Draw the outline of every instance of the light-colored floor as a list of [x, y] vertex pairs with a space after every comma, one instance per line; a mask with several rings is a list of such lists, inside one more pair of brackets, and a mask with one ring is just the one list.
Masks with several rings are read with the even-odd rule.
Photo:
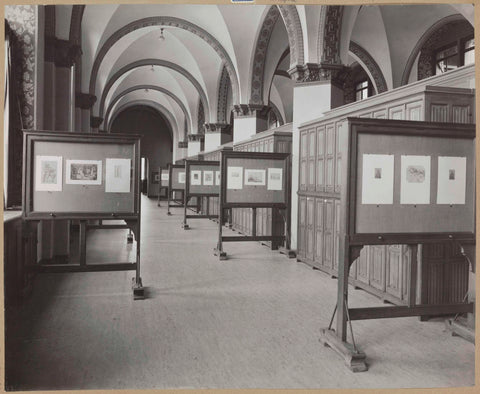
[[[357, 321], [352, 324], [357, 344], [367, 355], [369, 372], [354, 374], [345, 367], [341, 358], [318, 342], [319, 330], [328, 325], [335, 302], [337, 281], [324, 274], [257, 243], [227, 243], [223, 246], [231, 259], [220, 262], [212, 253], [217, 238], [216, 223], [203, 219], [190, 221], [191, 231], [181, 229], [182, 210], [175, 208], [171, 217], [167, 216], [165, 204], [157, 209], [156, 201], [142, 198], [142, 277], [148, 296], [146, 300], [134, 301], [130, 287], [133, 272], [115, 272], [60, 274], [44, 274], [37, 277], [32, 296], [16, 317], [17, 324], [10, 327], [9, 339], [16, 349], [7, 361], [9, 387], [18, 390], [78, 389], [210, 388], [369, 388], [467, 386], [474, 384], [474, 345], [445, 331], [442, 318], [421, 323], [417, 318], [407, 318]], [[89, 236], [88, 259], [135, 258], [134, 247], [126, 247], [124, 230], [96, 231], [96, 237]], [[363, 291], [350, 288], [350, 306], [382, 305], [376, 298]]]

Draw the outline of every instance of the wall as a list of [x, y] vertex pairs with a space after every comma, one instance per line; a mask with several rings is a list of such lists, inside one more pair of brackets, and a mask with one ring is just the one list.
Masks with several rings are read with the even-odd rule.
[[166, 120], [156, 111], [151, 108], [144, 106], [135, 106], [127, 109], [119, 114], [113, 122], [111, 129], [111, 133], [131, 133], [143, 135], [141, 142], [141, 156], [148, 159], [150, 169], [153, 170], [161, 166], [165, 168], [167, 164], [172, 162], [172, 138], [170, 132], [170, 128]]

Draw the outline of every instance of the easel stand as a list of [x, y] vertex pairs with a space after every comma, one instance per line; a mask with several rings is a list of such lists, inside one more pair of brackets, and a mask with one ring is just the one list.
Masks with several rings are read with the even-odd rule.
[[[64, 273], [135, 270], [135, 276], [132, 281], [134, 299], [144, 299], [144, 290], [140, 273], [140, 186], [140, 137], [133, 135], [91, 135], [72, 133], [26, 132], [24, 136], [24, 155], [25, 159], [24, 170], [23, 204], [24, 208], [23, 219], [29, 231], [34, 231], [40, 221], [71, 220], [79, 220], [79, 264], [36, 264], [31, 269], [41, 273]], [[84, 157], [98, 164], [101, 160], [102, 166], [119, 151], [127, 152], [124, 158], [133, 169], [129, 191], [107, 193], [105, 184], [91, 185], [79, 185], [66, 182], [62, 187], [50, 192], [39, 189], [35, 169], [43, 156], [52, 157], [58, 153], [59, 146], [64, 157], [59, 157], [59, 163], [69, 157], [75, 157], [82, 148]], [[129, 229], [128, 244], [135, 237], [137, 245], [135, 262], [92, 263], [87, 260], [87, 233], [88, 229]], [[126, 224], [106, 224], [102, 222], [111, 220], [123, 220]], [[84, 206], [89, 203], [90, 210], [74, 211], [79, 206]], [[89, 221], [98, 221], [99, 224], [89, 224]], [[123, 211], [112, 211], [120, 206]], [[95, 161], [87, 155], [95, 156]], [[130, 169], [124, 172], [130, 174]]]
[[[288, 166], [287, 161], [289, 155], [284, 153], [270, 153], [231, 151], [221, 151], [221, 179], [218, 230], [218, 242], [213, 254], [221, 260], [227, 260], [227, 255], [223, 248], [223, 242], [267, 241], [285, 243], [286, 235], [264, 235], [260, 236], [256, 235], [257, 208], [287, 209]], [[252, 208], [252, 236], [222, 236], [225, 210], [232, 208]], [[243, 181], [242, 187], [234, 189], [228, 184], [232, 180], [228, 180], [229, 166], [237, 172], [239, 168], [243, 175], [237, 174], [243, 179], [248, 177], [252, 170], [262, 172], [268, 177], [269, 171], [281, 174], [281, 185], [277, 184], [273, 187], [268, 188], [268, 180], [260, 181], [258, 186], [252, 185], [248, 179]]]
[[[347, 165], [343, 166], [341, 178], [347, 181], [341, 187], [341, 210], [339, 236], [337, 301], [335, 309], [336, 315], [336, 328], [332, 330], [333, 316], [328, 327], [321, 330], [320, 342], [329, 346], [343, 358], [347, 367], [354, 372], [367, 371], [366, 354], [357, 348], [353, 335], [352, 321], [359, 320], [403, 317], [474, 313], [474, 304], [465, 297], [463, 302], [448, 304], [417, 304], [417, 257], [418, 245], [432, 243], [455, 243], [461, 248], [474, 245], [475, 240], [474, 203], [475, 199], [474, 174], [474, 146], [475, 130], [474, 125], [452, 125], [421, 122], [348, 118], [349, 125], [348, 134]], [[348, 308], [348, 282], [351, 265], [358, 258], [363, 247], [369, 245], [401, 245], [409, 245], [411, 252], [407, 289], [407, 306]], [[408, 170], [401, 171], [401, 161], [413, 157], [415, 161], [419, 157], [432, 163], [431, 180], [429, 187], [430, 203], [420, 204], [401, 202], [400, 191], [408, 179]], [[464, 177], [465, 198], [460, 202], [449, 204], [437, 202], [437, 185], [449, 177], [448, 171], [441, 170], [439, 163], [447, 153], [465, 162]], [[382, 159], [388, 159], [396, 170], [391, 177], [392, 200], [373, 202], [367, 198], [372, 178], [383, 179]], [[352, 345], [347, 340], [347, 324], [350, 331]], [[367, 166], [374, 157], [375, 161], [373, 169]], [[422, 287], [427, 285], [428, 280], [421, 283]], [[425, 169], [422, 165], [416, 167]]]
[[[184, 209], [184, 218], [182, 224], [182, 228], [187, 231], [190, 227], [186, 219], [218, 219], [218, 215], [208, 215], [210, 197], [219, 197], [219, 186], [216, 182], [216, 178], [215, 173], [220, 170], [218, 161], [190, 160], [185, 160], [185, 171], [186, 177], [185, 184], [184, 201], [183, 205]], [[187, 215], [188, 202], [195, 197], [197, 198], [197, 214], [195, 215]], [[206, 211], [208, 213], [203, 215], [199, 214], [201, 208], [199, 207], [202, 197], [206, 197]], [[192, 171], [195, 171], [200, 178], [196, 184], [192, 184]], [[212, 175], [211, 183], [205, 184], [204, 173], [208, 171], [208, 175]]]

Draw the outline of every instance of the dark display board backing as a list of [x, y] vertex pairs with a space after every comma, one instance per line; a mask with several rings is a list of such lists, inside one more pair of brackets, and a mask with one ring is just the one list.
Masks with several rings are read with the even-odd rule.
[[186, 176], [187, 180], [186, 193], [187, 196], [219, 196], [220, 184], [221, 179], [220, 174], [220, 163], [217, 161], [196, 161], [186, 160]]
[[[271, 153], [228, 151], [222, 153], [222, 193], [223, 205], [225, 208], [234, 207], [286, 207], [288, 199], [287, 191], [288, 179], [288, 163], [287, 159], [289, 155], [285, 153]], [[240, 172], [239, 181], [232, 185], [232, 177], [235, 171]], [[277, 179], [272, 180], [273, 175]]]
[[[180, 190], [184, 190], [185, 186], [185, 166], [183, 165], [178, 165], [170, 164], [169, 167], [170, 172], [169, 175], [169, 187], [170, 191]], [[183, 182], [180, 181], [183, 180]]]
[[[357, 181], [355, 229], [355, 233], [403, 233], [474, 232], [474, 197], [475, 193], [474, 174], [475, 162], [474, 158], [475, 144], [471, 139], [456, 139], [453, 144], [451, 138], [433, 137], [418, 135], [384, 135], [363, 133], [358, 133], [357, 170]], [[363, 168], [361, 160], [364, 154], [384, 154], [393, 155], [394, 159], [393, 190], [393, 204], [362, 204], [362, 186]], [[406, 155], [413, 156], [426, 156], [430, 158], [430, 183], [429, 192], [430, 196], [428, 204], [401, 204], [401, 182], [402, 174], [401, 157]], [[466, 165], [465, 204], [437, 204], [439, 157], [466, 157]]]
[[160, 186], [163, 187], [168, 187], [169, 185], [169, 171], [167, 167], [167, 169], [163, 169], [163, 168], [159, 171], [161, 171], [160, 180]]
[[[26, 132], [24, 136], [25, 140], [24, 148], [25, 152], [24, 211], [25, 219], [48, 219], [54, 216], [68, 218], [90, 217], [95, 218], [117, 216], [117, 218], [139, 216], [139, 151], [140, 147], [139, 136], [131, 135], [104, 135], [69, 133], [37, 132]], [[57, 190], [46, 190], [38, 185], [39, 173], [42, 169], [36, 166], [43, 166], [42, 159], [49, 158], [56, 158], [61, 169], [56, 176]], [[107, 186], [107, 178], [113, 174], [107, 174], [108, 170], [106, 160], [125, 160], [128, 167], [122, 168], [124, 180], [128, 183], [122, 192], [115, 192]], [[82, 163], [93, 163], [99, 174], [95, 174], [97, 182], [91, 181], [71, 180], [72, 166], [82, 167]], [[87, 167], [91, 164], [83, 164]]]
[[[395, 234], [399, 235], [398, 241], [407, 242], [407, 238], [414, 241], [422, 234], [423, 241], [431, 236], [433, 240], [448, 239], [455, 234], [473, 239], [475, 224], [475, 125], [382, 120], [373, 120], [350, 118], [350, 137], [351, 141], [349, 186], [350, 200], [346, 207], [349, 211], [349, 233], [354, 239], [377, 238], [387, 234], [391, 237]], [[367, 155], [381, 155], [369, 157], [389, 157], [393, 166], [391, 200], [387, 203], [366, 203], [362, 200], [369, 191], [366, 187], [363, 173], [365, 166], [364, 160]], [[448, 169], [443, 168], [441, 163], [444, 159], [462, 161], [465, 163], [462, 175], [457, 167], [456, 176], [454, 169], [450, 170], [453, 188], [462, 189], [463, 199], [459, 202], [453, 203], [439, 202], [439, 181], [446, 185], [443, 190], [449, 192]], [[412, 174], [407, 174], [407, 165], [402, 162], [410, 158], [422, 162], [419, 166], [411, 165]], [[420, 202], [402, 201], [402, 198], [417, 200], [423, 192], [426, 200]], [[454, 183], [455, 177], [463, 179], [461, 185]], [[422, 182], [425, 186], [424, 190], [418, 188]], [[375, 167], [382, 167], [382, 163], [376, 163]], [[373, 193], [381, 192], [373, 187]], [[380, 177], [385, 175], [375, 174]]]

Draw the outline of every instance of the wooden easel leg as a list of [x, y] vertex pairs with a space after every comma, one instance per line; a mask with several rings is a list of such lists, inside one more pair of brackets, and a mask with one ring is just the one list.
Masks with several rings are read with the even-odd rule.
[[145, 299], [144, 289], [140, 275], [140, 221], [138, 221], [134, 232], [136, 239], [137, 243], [136, 264], [136, 271], [135, 276], [132, 280], [132, 287], [134, 299], [135, 300]]
[[187, 223], [187, 207], [189, 199], [186, 193], [184, 193], [184, 218], [182, 223], [182, 227], [184, 230], [188, 230], [189, 229], [189, 225]]
[[336, 332], [330, 328], [322, 329], [319, 341], [326, 346], [329, 346], [344, 359], [346, 365], [352, 372], [363, 372], [369, 370], [365, 361], [366, 355], [347, 342], [348, 291], [348, 276], [350, 266], [360, 253], [361, 247], [355, 247], [355, 254], [344, 236], [340, 239], [338, 269], [338, 281], [337, 304], [336, 311], [337, 315], [336, 324]]
[[223, 208], [220, 206], [219, 220], [218, 225], [219, 236], [217, 246], [214, 250], [214, 255], [219, 257], [219, 260], [226, 260], [227, 258], [227, 254], [223, 251], [222, 238]]

